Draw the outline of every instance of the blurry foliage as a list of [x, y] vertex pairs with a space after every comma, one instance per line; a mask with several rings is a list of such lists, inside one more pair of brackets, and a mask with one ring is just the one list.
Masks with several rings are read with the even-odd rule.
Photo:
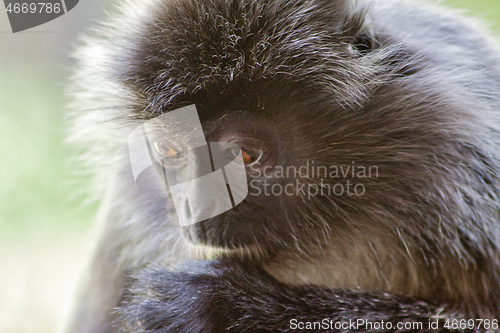
[[468, 16], [475, 17], [479, 18], [486, 22], [497, 34], [497, 36], [500, 32], [500, 0], [444, 0], [443, 3], [452, 7], [458, 8], [466, 10], [465, 14]]
[[11, 63], [7, 66], [0, 66], [0, 147], [0, 240], [14, 240], [18, 237], [46, 232], [51, 235], [65, 229], [80, 230], [87, 225], [95, 211], [95, 205], [87, 206], [83, 205], [84, 199], [70, 160], [71, 148], [64, 144], [63, 120], [64, 110], [63, 78], [60, 72], [24, 63]]

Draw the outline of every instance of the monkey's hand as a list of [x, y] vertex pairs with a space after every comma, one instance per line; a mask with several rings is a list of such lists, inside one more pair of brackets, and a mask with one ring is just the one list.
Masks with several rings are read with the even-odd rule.
[[130, 296], [119, 309], [119, 319], [116, 321], [122, 332], [143, 332], [156, 333], [177, 332], [181, 333], [222, 332], [382, 332], [480, 332], [473, 330], [450, 330], [443, 327], [447, 319], [454, 319], [453, 314], [447, 314], [435, 306], [409, 298], [382, 293], [373, 293], [345, 290], [335, 290], [311, 286], [305, 287], [287, 286], [275, 280], [259, 267], [227, 259], [219, 261], [189, 261], [170, 269], [166, 269], [155, 266], [146, 268], [135, 275], [136, 282], [130, 289]]

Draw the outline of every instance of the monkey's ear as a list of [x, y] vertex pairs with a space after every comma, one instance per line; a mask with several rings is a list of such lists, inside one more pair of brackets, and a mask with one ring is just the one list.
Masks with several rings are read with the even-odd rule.
[[377, 39], [369, 12], [368, 8], [362, 8], [364, 9], [359, 9], [347, 17], [346, 21], [344, 24], [344, 34], [346, 37], [354, 52], [362, 56], [380, 47], [380, 44]]
[[372, 21], [370, 13], [371, 7], [370, 2], [363, 0], [311, 0], [318, 4], [322, 4], [322, 8], [329, 7], [330, 11], [325, 11], [329, 13], [336, 13], [338, 22], [336, 30], [338, 34], [349, 47], [352, 51], [354, 55], [359, 56], [366, 54], [380, 46], [375, 35]]
[[360, 55], [364, 55], [378, 48], [380, 44], [377, 40], [375, 35], [374, 35], [373, 31], [366, 31], [362, 30], [357, 36], [356, 35], [351, 43], [354, 50], [358, 52]]

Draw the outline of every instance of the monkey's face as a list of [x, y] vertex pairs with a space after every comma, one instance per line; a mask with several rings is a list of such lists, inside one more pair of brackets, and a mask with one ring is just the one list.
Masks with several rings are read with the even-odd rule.
[[[349, 211], [353, 212], [352, 206], [362, 205], [369, 184], [378, 181], [378, 172], [371, 170], [365, 156], [366, 148], [360, 149], [357, 145], [361, 137], [346, 141], [345, 137], [352, 137], [356, 128], [356, 118], [362, 110], [353, 108], [346, 110], [335, 101], [322, 100], [322, 90], [311, 82], [288, 82], [284, 79], [277, 86], [274, 81], [261, 81], [257, 87], [240, 82], [236, 84], [247, 88], [245, 96], [221, 92], [216, 99], [206, 97], [202, 92], [190, 96], [189, 102], [196, 103], [206, 141], [210, 143], [226, 143], [220, 147], [222, 152], [230, 160], [240, 156], [244, 164], [243, 173], [248, 192], [244, 200], [224, 213], [184, 227], [185, 235], [192, 243], [231, 248], [257, 245], [261, 248], [272, 248], [297, 244], [321, 243], [331, 231], [340, 234], [346, 226], [343, 214]], [[165, 170], [158, 170], [170, 174], [169, 185], [179, 184], [209, 175], [213, 164], [214, 148], [208, 153], [207, 146], [189, 150], [186, 146], [196, 126], [181, 132], [177, 123], [161, 125], [155, 132], [157, 139], [152, 141], [155, 153], [171, 162], [164, 163]], [[171, 196], [180, 196], [175, 206], [182, 219], [200, 221], [201, 217], [214, 210], [220, 210], [217, 191], [226, 191], [201, 181], [190, 183], [189, 195], [176, 192]], [[358, 156], [354, 160], [351, 154], [358, 152]], [[189, 133], [182, 136], [178, 132]]]
[[[323, 198], [314, 198], [310, 196], [310, 190], [307, 186], [312, 183], [318, 185], [314, 177], [299, 174], [309, 172], [304, 169], [312, 162], [307, 159], [318, 159], [317, 149], [312, 150], [314, 145], [326, 147], [302, 125], [308, 122], [299, 115], [309, 113], [299, 109], [305, 107], [304, 103], [265, 100], [263, 93], [259, 92], [260, 100], [266, 106], [249, 104], [236, 106], [234, 101], [227, 101], [226, 105], [232, 108], [208, 113], [203, 111], [215, 109], [199, 106], [201, 118], [208, 118], [203, 125], [208, 142], [228, 142], [234, 144], [228, 147], [228, 155], [234, 157], [240, 154], [245, 165], [246, 181], [248, 192], [244, 200], [228, 211], [204, 221], [185, 227], [186, 236], [193, 242], [232, 248], [257, 244], [262, 247], [284, 246], [300, 240], [303, 234], [312, 237], [315, 231], [319, 232], [327, 225], [322, 225], [316, 220], [308, 220], [305, 216], [311, 216], [313, 211], [318, 212], [318, 204], [322, 203], [326, 207], [332, 207], [332, 202], [325, 202]], [[315, 127], [317, 131], [321, 130], [315, 121], [310, 125]], [[197, 207], [191, 207], [191, 212], [195, 212]]]
[[[391, 208], [419, 200], [410, 197], [416, 193], [408, 188], [414, 185], [424, 187], [435, 177], [425, 164], [429, 152], [419, 148], [432, 140], [438, 146], [444, 137], [427, 124], [440, 122], [440, 110], [424, 100], [433, 101], [433, 94], [419, 86], [418, 101], [410, 83], [415, 60], [399, 46], [375, 42], [364, 22], [363, 11], [354, 14], [334, 1], [291, 2], [285, 1], [206, 1], [164, 2], [165, 8], [131, 40], [118, 70], [121, 80], [134, 92], [136, 117], [150, 119], [187, 105], [196, 104], [207, 142], [227, 142], [241, 148], [227, 152], [244, 160], [249, 192], [244, 201], [222, 214], [184, 228], [186, 235], [192, 242], [232, 248], [257, 244], [263, 248], [324, 242], [352, 232], [352, 228], [376, 228], [398, 218], [388, 214], [399, 210]], [[166, 131], [156, 147], [158, 153], [170, 158], [182, 150], [182, 139]], [[197, 172], [189, 168], [196, 157], [185, 155], [176, 162], [177, 174]], [[197, 214], [197, 204], [187, 201], [183, 208], [186, 214]], [[422, 183], [422, 172], [430, 176]], [[370, 226], [360, 222], [371, 220]]]
[[[285, 245], [289, 242], [301, 239], [300, 234], [311, 235], [314, 229], [322, 230], [317, 221], [303, 219], [313, 211], [318, 212], [318, 203], [330, 208], [334, 202], [321, 199], [330, 195], [319, 186], [330, 186], [328, 180], [319, 182], [315, 163], [322, 161], [326, 171], [326, 164], [331, 164], [332, 153], [328, 151], [327, 140], [318, 140], [322, 136], [328, 136], [331, 130], [330, 125], [336, 106], [322, 106], [299, 90], [279, 93], [289, 99], [270, 98], [262, 91], [249, 91], [246, 103], [222, 94], [219, 98], [224, 101], [224, 107], [199, 103], [197, 108], [204, 125], [202, 125], [192, 107], [169, 112], [146, 123], [142, 126], [146, 131], [153, 160], [157, 161], [157, 172], [165, 178], [180, 222], [191, 242], [227, 247], [240, 247], [257, 243], [266, 246]], [[291, 89], [298, 84], [291, 84], [286, 88]], [[310, 135], [313, 127], [316, 134]], [[251, 103], [255, 100], [262, 104]], [[201, 96], [200, 101], [207, 101]]]

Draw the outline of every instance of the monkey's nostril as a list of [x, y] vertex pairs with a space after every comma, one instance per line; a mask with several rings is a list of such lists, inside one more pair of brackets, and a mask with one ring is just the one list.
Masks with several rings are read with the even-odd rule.
[[189, 202], [189, 200], [185, 200], [185, 210], [184, 208], [186, 218], [188, 219], [186, 220], [191, 220], [192, 216], [192, 213], [191, 208]]

